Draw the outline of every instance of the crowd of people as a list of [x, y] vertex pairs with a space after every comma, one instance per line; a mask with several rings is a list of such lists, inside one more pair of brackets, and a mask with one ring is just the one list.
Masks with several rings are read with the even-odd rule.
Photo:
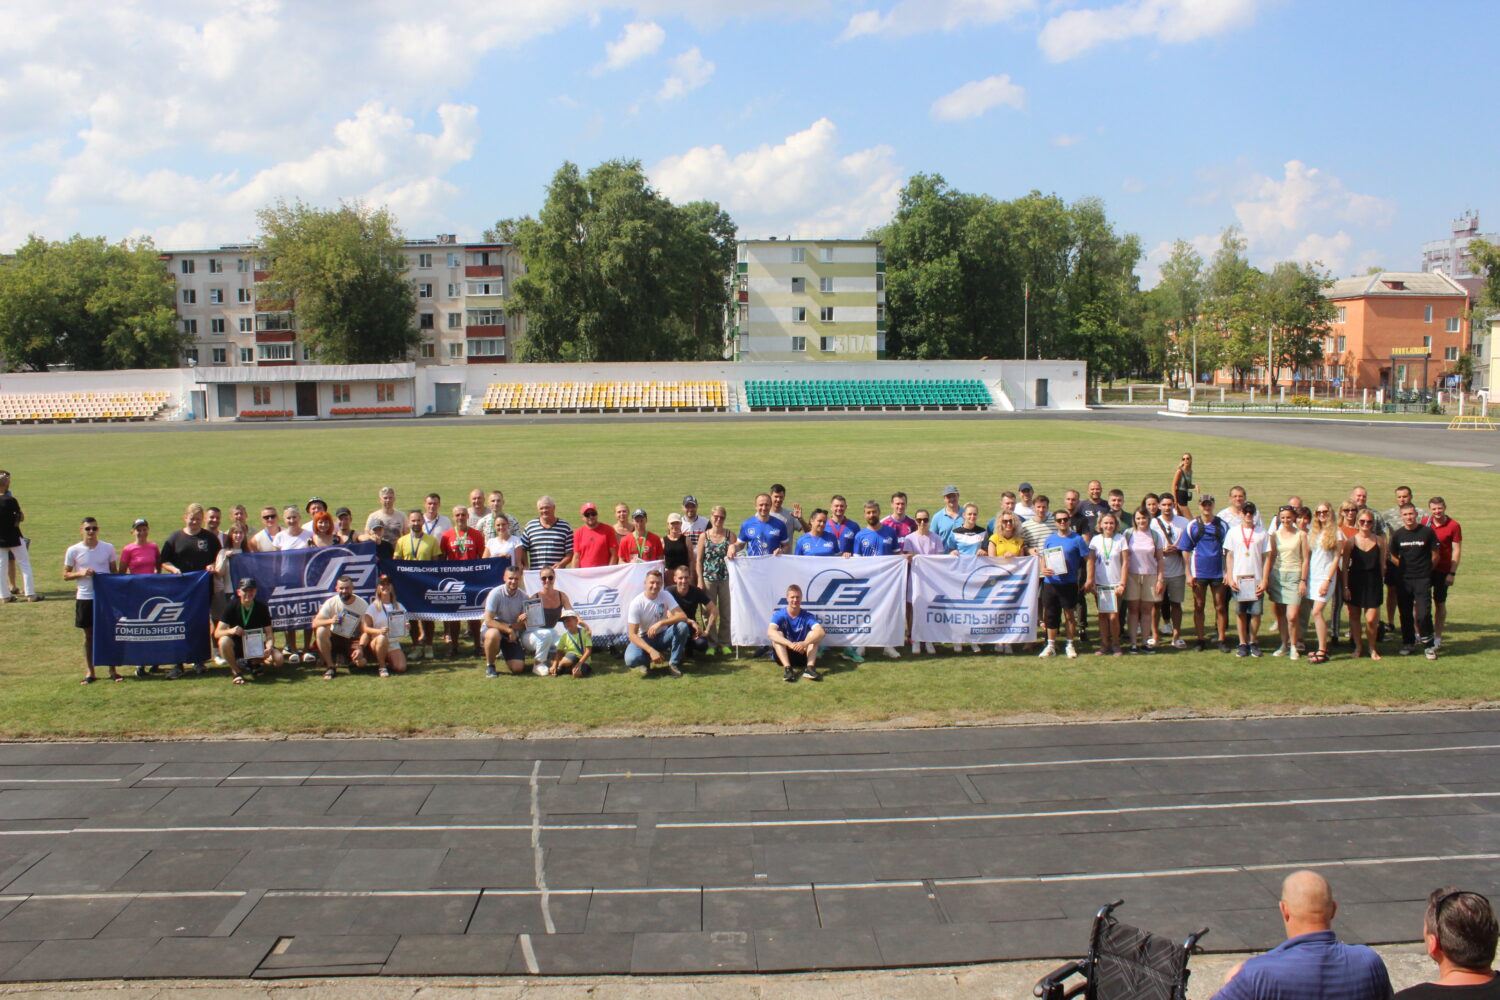
[[[1410, 486], [1396, 486], [1391, 507], [1377, 512], [1364, 486], [1355, 486], [1344, 500], [1306, 503], [1297, 495], [1263, 511], [1239, 484], [1228, 489], [1224, 506], [1197, 483], [1190, 454], [1182, 455], [1169, 487], [1127, 507], [1125, 492], [1093, 480], [1054, 501], [1025, 482], [1000, 494], [995, 512], [987, 518], [952, 485], [941, 488], [939, 505], [914, 508], [905, 492], [861, 503], [857, 521], [842, 494], [812, 509], [787, 501], [780, 483], [754, 499], [754, 513], [732, 528], [726, 506], [713, 506], [706, 517], [691, 494], [667, 518], [664, 536], [650, 530], [648, 511], [618, 502], [608, 522], [594, 502], [580, 504], [577, 526], [559, 516], [556, 499], [543, 495], [525, 523], [506, 511], [503, 491], [471, 490], [467, 504], [447, 506], [431, 492], [417, 509], [399, 509], [391, 486], [378, 491], [379, 506], [358, 522], [351, 509], [314, 497], [300, 505], [264, 506], [253, 524], [247, 507], [187, 506], [183, 526], [157, 544], [144, 517], [131, 523], [132, 541], [116, 550], [90, 516], [64, 558], [63, 577], [76, 585], [75, 623], [84, 631], [85, 684], [95, 677], [90, 655], [94, 574], [211, 572], [214, 583], [214, 647], [237, 684], [284, 662], [318, 664], [331, 680], [342, 660], [389, 675], [437, 654], [437, 624], [410, 620], [386, 580], [368, 602], [341, 585], [307, 629], [284, 632], [279, 646], [252, 580], [231, 580], [230, 559], [238, 553], [286, 551], [367, 541], [386, 559], [424, 561], [499, 558], [518, 571], [492, 592], [482, 620], [444, 623], [442, 648], [458, 657], [463, 632], [489, 675], [523, 672], [528, 658], [537, 673], [586, 677], [592, 670], [593, 640], [549, 570], [660, 560], [664, 569], [628, 609], [623, 660], [643, 673], [660, 666], [676, 676], [690, 656], [733, 655], [728, 565], [735, 558], [787, 555], [839, 558], [928, 555], [1037, 556], [1041, 581], [1036, 655], [1076, 657], [1094, 629], [1094, 656], [1188, 649], [1258, 658], [1265, 611], [1269, 610], [1275, 656], [1325, 663], [1346, 631], [1354, 657], [1382, 658], [1378, 645], [1399, 634], [1399, 653], [1437, 658], [1462, 553], [1462, 530], [1439, 495], [1416, 508]], [[826, 637], [814, 616], [789, 596], [777, 619], [756, 627], [766, 638], [758, 652], [781, 664], [787, 680], [819, 677], [815, 664]], [[0, 571], [20, 572], [8, 599], [38, 598], [21, 528], [25, 514], [0, 473]], [[521, 571], [539, 571], [542, 589], [525, 594]], [[861, 662], [861, 647], [845, 647], [837, 655]], [[938, 652], [932, 644], [913, 643], [911, 654]], [[183, 675], [185, 665], [162, 665], [172, 679]], [[888, 646], [883, 655], [899, 660], [903, 650]]]

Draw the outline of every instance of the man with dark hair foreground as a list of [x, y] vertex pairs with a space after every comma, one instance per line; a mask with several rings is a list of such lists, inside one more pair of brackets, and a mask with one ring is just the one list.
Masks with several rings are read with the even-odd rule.
[[1415, 985], [1396, 994], [1402, 1000], [1493, 1000], [1500, 997], [1500, 981], [1492, 967], [1500, 934], [1495, 915], [1487, 898], [1476, 892], [1441, 887], [1432, 893], [1425, 913], [1423, 933], [1427, 953], [1438, 966], [1438, 978], [1432, 982]]

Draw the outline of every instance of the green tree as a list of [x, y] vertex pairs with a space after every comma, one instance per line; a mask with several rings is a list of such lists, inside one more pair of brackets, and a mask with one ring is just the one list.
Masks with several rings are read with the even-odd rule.
[[1485, 281], [1477, 304], [1487, 311], [1500, 310], [1500, 246], [1483, 239], [1476, 238], [1469, 241], [1468, 250], [1472, 255], [1470, 267], [1473, 273]]
[[149, 239], [110, 244], [101, 237], [72, 236], [68, 241], [50, 242], [34, 235], [13, 255], [0, 262], [0, 362], [6, 370], [43, 370], [49, 365], [70, 364], [79, 369], [155, 368], [176, 366], [193, 338], [183, 332], [175, 314], [173, 280]]
[[723, 357], [723, 315], [729, 301], [728, 276], [734, 264], [735, 224], [716, 204], [700, 202], [677, 206], [651, 188], [638, 160], [605, 162], [582, 174], [573, 163], [564, 163], [553, 178], [539, 216], [498, 221], [487, 235], [515, 243], [525, 261], [527, 273], [513, 281], [510, 311], [527, 316], [527, 333], [517, 352], [523, 361], [656, 361]]
[[1324, 356], [1323, 346], [1336, 312], [1336, 307], [1323, 293], [1332, 283], [1331, 276], [1312, 265], [1283, 261], [1263, 277], [1257, 295], [1258, 326], [1273, 331], [1272, 348], [1274, 352], [1271, 386], [1275, 386], [1275, 371], [1283, 367], [1291, 369], [1294, 374], [1322, 361]]
[[341, 203], [337, 209], [319, 209], [300, 202], [279, 202], [257, 213], [262, 230], [261, 247], [269, 263], [268, 279], [259, 296], [264, 308], [268, 301], [288, 302], [296, 313], [300, 339], [321, 362], [337, 364], [382, 363], [404, 359], [420, 343], [421, 335], [412, 325], [416, 299], [408, 279], [403, 236], [387, 208], [371, 209], [359, 202]]
[[[1207, 328], [1220, 337], [1222, 363], [1234, 372], [1236, 383], [1247, 383], [1249, 371], [1264, 358], [1264, 333], [1256, 328], [1257, 294], [1264, 275], [1250, 264], [1245, 254], [1247, 243], [1238, 227], [1230, 227], [1221, 234], [1220, 245], [1209, 265], [1205, 279], [1203, 316]], [[1200, 366], [1202, 362], [1202, 342], [1200, 338]]]
[[[1203, 260], [1189, 242], [1178, 239], [1167, 261], [1162, 264], [1158, 284], [1145, 294], [1145, 324], [1143, 328], [1143, 339], [1151, 364], [1166, 373], [1175, 387], [1178, 372], [1192, 369], [1194, 358], [1194, 339], [1198, 335], [1204, 294]], [[1206, 360], [1203, 345], [1198, 345], [1197, 357], [1201, 372]]]

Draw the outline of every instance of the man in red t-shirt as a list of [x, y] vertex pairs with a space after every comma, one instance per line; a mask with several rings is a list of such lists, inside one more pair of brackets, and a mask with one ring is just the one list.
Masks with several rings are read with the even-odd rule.
[[[481, 532], [469, 527], [470, 510], [466, 505], [459, 505], [452, 508], [453, 527], [439, 536], [441, 558], [446, 561], [467, 561], [482, 558], [485, 552], [485, 540]], [[459, 621], [445, 622], [445, 632], [449, 657], [455, 659], [458, 655]], [[468, 621], [470, 635], [475, 655], [483, 655], [479, 619]]]
[[621, 563], [641, 562], [659, 560], [663, 559], [663, 548], [661, 538], [647, 530], [647, 513], [642, 509], [636, 509], [632, 516], [635, 531], [619, 539], [618, 556]]
[[583, 522], [582, 526], [574, 528], [573, 543], [575, 556], [574, 565], [581, 568], [612, 565], [618, 561], [616, 550], [616, 536], [612, 526], [600, 523], [596, 505], [590, 502], [582, 505], [580, 512]]
[[1460, 523], [1446, 515], [1446, 502], [1442, 497], [1434, 496], [1428, 501], [1429, 515], [1422, 522], [1430, 527], [1439, 540], [1439, 547], [1433, 558], [1432, 593], [1434, 605], [1434, 649], [1440, 648], [1446, 617], [1446, 599], [1449, 587], [1454, 583], [1461, 556], [1462, 536]]

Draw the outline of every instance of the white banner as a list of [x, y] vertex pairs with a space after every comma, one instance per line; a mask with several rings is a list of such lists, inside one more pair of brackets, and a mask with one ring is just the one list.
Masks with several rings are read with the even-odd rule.
[[[595, 637], [623, 637], [627, 631], [625, 615], [630, 601], [644, 592], [645, 576], [650, 569], [663, 570], [662, 560], [589, 568], [563, 568], [556, 571], [555, 588], [567, 594], [582, 623], [587, 626]], [[524, 573], [523, 588], [529, 595], [541, 590], [540, 570], [529, 570]]]
[[786, 588], [794, 582], [803, 588], [802, 608], [817, 618], [827, 634], [826, 646], [897, 646], [904, 642], [905, 623], [906, 563], [902, 556], [880, 556], [849, 559], [805, 556], [736, 557], [728, 562], [732, 607], [732, 643], [743, 647], [768, 645], [767, 629], [774, 609], [785, 604]]
[[1039, 585], [1037, 558], [1033, 556], [1005, 558], [949, 555], [940, 556], [918, 555], [911, 560], [912, 642], [983, 643], [1032, 642], [1036, 632]]

